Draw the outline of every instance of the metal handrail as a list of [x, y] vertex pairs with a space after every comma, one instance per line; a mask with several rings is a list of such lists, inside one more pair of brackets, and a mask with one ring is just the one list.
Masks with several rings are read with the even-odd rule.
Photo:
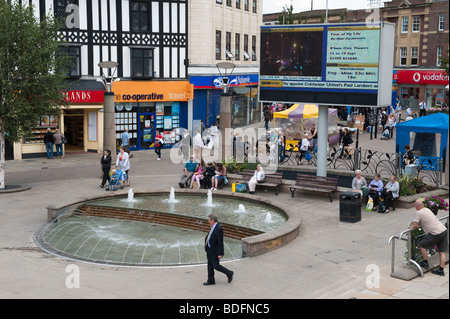
[[[391, 236], [386, 244], [391, 245], [392, 243], [391, 265], [391, 274], [394, 273], [395, 263], [395, 240], [400, 240], [407, 241], [408, 256], [407, 261], [407, 265], [409, 266], [412, 264], [418, 268], [420, 273], [421, 278], [422, 277], [424, 276], [423, 271], [419, 264], [416, 261], [412, 260], [412, 238], [409, 234], [414, 229], [408, 229], [403, 231], [397, 236]], [[443, 217], [439, 218], [439, 221], [446, 219], [447, 219], [447, 227], [449, 223], [449, 215]], [[447, 228], [447, 240], [449, 239], [450, 231], [448, 227]], [[408, 234], [408, 237], [406, 239], [402, 237], [406, 234]]]

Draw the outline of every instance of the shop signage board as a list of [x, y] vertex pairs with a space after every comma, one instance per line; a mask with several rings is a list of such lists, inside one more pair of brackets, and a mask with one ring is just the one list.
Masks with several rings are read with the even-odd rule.
[[381, 22], [369, 24], [333, 24], [266, 26], [261, 26], [260, 89], [260, 101], [268, 102], [309, 103], [332, 105], [359, 106], [387, 106], [391, 104], [391, 98], [394, 50], [395, 24]]
[[85, 104], [99, 104], [104, 103], [104, 91], [79, 90], [71, 90], [67, 92], [67, 99], [70, 103]]
[[449, 75], [444, 73], [446, 72], [442, 70], [395, 70], [397, 71], [394, 75], [394, 79], [397, 83], [402, 84], [415, 84], [436, 85], [440, 85], [445, 86], [449, 85]]
[[112, 90], [115, 96], [115, 102], [166, 102], [170, 101], [179, 102], [186, 102], [191, 99], [193, 99], [193, 95], [194, 89], [193, 85], [186, 81], [122, 81], [114, 83]]

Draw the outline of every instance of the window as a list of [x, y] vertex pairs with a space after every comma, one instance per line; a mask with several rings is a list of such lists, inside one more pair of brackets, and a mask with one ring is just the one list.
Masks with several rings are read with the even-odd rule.
[[252, 36], [252, 61], [256, 61], [257, 60], [256, 51], [256, 36]]
[[59, 49], [61, 53], [69, 56], [69, 63], [68, 70], [67, 74], [68, 78], [77, 78], [81, 77], [81, 51], [79, 46], [60, 46]]
[[416, 47], [412, 47], [411, 50], [411, 65], [418, 65], [418, 48]]
[[130, 22], [132, 31], [149, 31], [149, 3], [147, 2], [135, 1], [131, 1], [131, 17]]
[[439, 13], [438, 29], [440, 31], [444, 31], [445, 23], [445, 13], [441, 13], [440, 15]]
[[[70, 5], [74, 5], [78, 6], [78, 0], [55, 0], [53, 6], [54, 4], [55, 12], [55, 17], [59, 20], [63, 22], [63, 28], [70, 28], [67, 24], [66, 20], [69, 16], [73, 16], [75, 20], [77, 18], [79, 17], [74, 17], [73, 10], [70, 10]], [[67, 10], [68, 12], [65, 11]]]
[[252, 5], [252, 11], [253, 13], [257, 13], [257, 0], [253, 0]]
[[216, 30], [216, 60], [221, 60], [221, 32], [222, 31]]
[[240, 35], [241, 34], [237, 33], [235, 35], [235, 58], [236, 60], [240, 60]]
[[88, 140], [91, 141], [97, 141], [97, 112], [91, 111], [89, 112], [88, 113]]
[[226, 5], [230, 7], [232, 6], [232, 0], [226, 0]]
[[222, 0], [216, 0], [216, 3], [221, 4], [222, 4]]
[[436, 64], [437, 66], [441, 66], [442, 51], [442, 47], [437, 47], [436, 54]]
[[226, 32], [226, 58], [227, 60], [231, 60], [234, 57], [232, 53], [231, 52], [231, 32]]
[[251, 58], [250, 57], [248, 53], [249, 51], [248, 47], [249, 43], [249, 38], [247, 34], [244, 34], [244, 50], [243, 54], [244, 56], [244, 60], [247, 61]]
[[409, 24], [409, 17], [402, 17], [402, 23], [401, 28], [402, 28], [401, 32], [403, 33], [407, 33], [408, 32]]
[[420, 16], [414, 16], [413, 19], [412, 28], [412, 32], [419, 32], [420, 30]]
[[249, 0], [244, 0], [244, 9], [245, 11], [249, 11]]
[[400, 48], [400, 64], [401, 66], [405, 66], [407, 63], [407, 48]]
[[236, 0], [236, 9], [241, 9], [241, 0]]
[[131, 73], [132, 71], [131, 78], [153, 78], [153, 49], [149, 48], [131, 48]]

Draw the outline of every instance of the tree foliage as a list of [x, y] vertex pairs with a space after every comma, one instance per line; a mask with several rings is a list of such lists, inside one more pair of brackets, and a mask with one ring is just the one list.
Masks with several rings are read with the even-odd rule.
[[23, 6], [17, 1], [0, 1], [0, 121], [0, 125], [11, 143], [19, 140], [28, 135], [42, 115], [57, 115], [60, 105], [66, 105], [65, 98], [66, 93], [64, 80], [67, 74], [68, 57], [58, 53], [58, 46], [57, 33], [61, 25], [50, 15], [40, 21], [34, 14], [34, 8], [27, 6]]

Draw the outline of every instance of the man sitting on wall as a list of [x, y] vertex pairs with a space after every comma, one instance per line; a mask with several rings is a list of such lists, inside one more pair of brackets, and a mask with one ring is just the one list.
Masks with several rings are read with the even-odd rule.
[[182, 174], [179, 184], [180, 188], [184, 188], [185, 185], [187, 185], [188, 181], [191, 180], [192, 176], [193, 176], [197, 169], [198, 164], [195, 160], [193, 155], [191, 155], [190, 160], [185, 164], [184, 171]]

